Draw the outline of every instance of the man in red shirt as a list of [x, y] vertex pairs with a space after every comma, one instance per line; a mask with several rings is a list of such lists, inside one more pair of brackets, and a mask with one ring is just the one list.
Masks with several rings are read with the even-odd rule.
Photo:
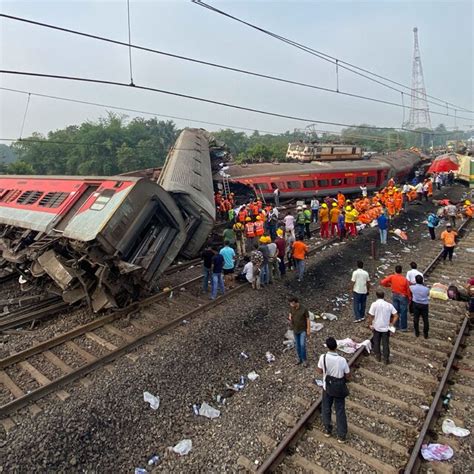
[[400, 317], [396, 324], [396, 328], [403, 332], [408, 332], [408, 323], [407, 318], [408, 306], [411, 299], [411, 294], [409, 281], [402, 275], [402, 266], [398, 264], [395, 268], [395, 273], [381, 280], [381, 285], [392, 289], [392, 303]]

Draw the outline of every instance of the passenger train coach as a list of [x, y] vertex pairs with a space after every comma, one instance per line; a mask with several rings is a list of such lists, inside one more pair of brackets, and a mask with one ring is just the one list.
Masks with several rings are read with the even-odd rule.
[[273, 191], [278, 187], [281, 199], [290, 198], [307, 198], [316, 195], [335, 195], [339, 191], [348, 194], [360, 192], [360, 186], [366, 185], [369, 191], [374, 191], [384, 186], [390, 178], [394, 178], [397, 182], [402, 182], [410, 177], [414, 169], [422, 162], [419, 155], [410, 151], [399, 151], [385, 155], [375, 155], [368, 159], [336, 161], [315, 161], [308, 163], [267, 163], [243, 165], [230, 165], [224, 172], [231, 185], [238, 183], [254, 189], [257, 195], [261, 195], [265, 198], [273, 198]]

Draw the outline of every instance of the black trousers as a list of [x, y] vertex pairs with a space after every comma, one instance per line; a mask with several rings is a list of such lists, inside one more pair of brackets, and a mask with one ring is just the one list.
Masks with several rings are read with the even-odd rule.
[[448, 247], [444, 246], [443, 251], [442, 257], [444, 262], [449, 255], [449, 261], [453, 261], [452, 260], [454, 249], [454, 247]]
[[429, 304], [420, 304], [413, 301], [413, 316], [415, 335], [419, 337], [419, 321], [421, 316], [423, 320], [423, 333], [425, 337], [428, 337], [429, 327], [429, 322], [428, 318], [429, 310]]
[[309, 239], [311, 238], [310, 223], [305, 223], [305, 236]]
[[428, 227], [429, 232], [431, 239], [431, 240], [435, 240], [436, 238], [435, 234], [435, 230], [434, 227]]
[[373, 329], [373, 349], [374, 353], [377, 357], [381, 357], [381, 346], [382, 344], [383, 357], [385, 361], [389, 361], [390, 350], [389, 345], [390, 331], [384, 332], [380, 332]]
[[346, 438], [348, 429], [347, 426], [347, 421], [345, 409], [345, 398], [337, 397], [333, 397], [327, 394], [326, 390], [323, 390], [322, 406], [321, 413], [323, 425], [330, 434], [332, 430], [332, 423], [331, 416], [333, 403], [335, 407], [337, 428], [337, 435], [341, 440]]

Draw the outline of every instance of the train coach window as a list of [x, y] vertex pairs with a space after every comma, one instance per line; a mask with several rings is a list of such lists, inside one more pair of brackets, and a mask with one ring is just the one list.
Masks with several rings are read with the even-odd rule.
[[367, 183], [375, 183], [376, 181], [376, 177], [374, 176], [368, 176], [367, 179]]
[[43, 192], [41, 191], [24, 191], [17, 200], [18, 205], [19, 204], [26, 205], [30, 205], [35, 203], [43, 194]]
[[300, 187], [301, 186], [299, 181], [291, 181], [287, 182], [287, 187], [290, 189], [299, 189]]
[[269, 185], [266, 183], [256, 183], [255, 186], [257, 189], [262, 190], [267, 190], [269, 189]]
[[303, 187], [306, 188], [312, 188], [316, 187], [316, 184], [314, 180], [304, 180], [303, 183]]
[[116, 192], [112, 189], [104, 189], [106, 190], [102, 191], [91, 206], [90, 209], [98, 211], [103, 209], [105, 206], [110, 200], [115, 193]]
[[331, 178], [331, 185], [334, 186], [338, 186], [342, 184], [342, 179], [337, 178], [333, 178], [332, 180]]
[[356, 176], [356, 184], [365, 184], [366, 180], [366, 178], [362, 176], [358, 176], [357, 178]]
[[321, 187], [327, 187], [329, 184], [329, 180], [325, 180], [326, 179], [322, 180], [318, 180], [318, 186]]
[[344, 183], [345, 185], [352, 184], [353, 184], [353, 179], [351, 178], [344, 178]]
[[278, 188], [279, 187], [276, 183], [272, 182], [271, 183], [271, 188], [274, 190]]
[[70, 194], [66, 192], [47, 192], [41, 199], [38, 204], [38, 205], [42, 207], [55, 208], [59, 207], [66, 199]]

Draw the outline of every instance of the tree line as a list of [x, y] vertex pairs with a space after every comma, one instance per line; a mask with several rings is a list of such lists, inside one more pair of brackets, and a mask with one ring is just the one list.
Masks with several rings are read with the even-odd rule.
[[[49, 132], [46, 136], [36, 133], [7, 147], [3, 146], [0, 151], [2, 155], [16, 156], [16, 161], [0, 160], [0, 174], [84, 175], [113, 175], [135, 170], [163, 166], [169, 149], [174, 143], [180, 131], [173, 121], [160, 121], [155, 118], [148, 119], [138, 118], [128, 120], [126, 116], [108, 113], [108, 115], [94, 122], [90, 121]], [[426, 148], [430, 146], [442, 146], [449, 140], [467, 138], [470, 133], [456, 131], [448, 132], [444, 125], [440, 125], [434, 130], [420, 130], [416, 133], [408, 131], [379, 130], [366, 124], [365, 128], [351, 127], [342, 130], [341, 134], [313, 133], [307, 130], [286, 131], [280, 134], [261, 133], [256, 130], [252, 133], [238, 132], [232, 129], [224, 129], [213, 133], [214, 137], [228, 146], [237, 163], [269, 161], [285, 161], [288, 142], [311, 140], [327, 143], [343, 143], [361, 146], [368, 151], [390, 151], [413, 147]]]

